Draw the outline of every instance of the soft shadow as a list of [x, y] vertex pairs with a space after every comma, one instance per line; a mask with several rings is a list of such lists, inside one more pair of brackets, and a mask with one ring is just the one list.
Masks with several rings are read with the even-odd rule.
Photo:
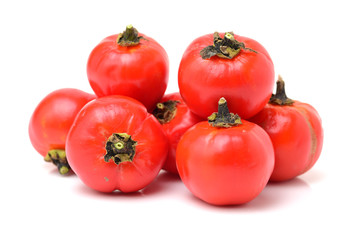
[[307, 182], [300, 178], [295, 178], [289, 181], [279, 182], [269, 182], [265, 188], [259, 196], [252, 201], [247, 204], [249, 209], [258, 210], [281, 208], [292, 205], [304, 197], [309, 195], [311, 192], [311, 187]]
[[162, 170], [154, 181], [142, 190], [142, 193], [146, 195], [151, 195], [168, 190], [173, 188], [174, 184], [182, 184], [180, 177], [178, 175], [165, 171]]
[[303, 179], [307, 182], [313, 184], [321, 182], [325, 179], [326, 179], [327, 175], [323, 172], [317, 169], [311, 169], [311, 170], [307, 172], [300, 176]]
[[269, 182], [262, 192], [254, 199], [248, 203], [237, 205], [228, 205], [222, 206], [212, 205], [205, 202], [199, 199], [193, 195], [189, 193], [189, 198], [192, 202], [201, 207], [218, 210], [224, 212], [252, 212], [273, 210], [278, 208], [282, 208], [290, 206], [309, 194], [311, 192], [311, 188], [307, 182], [300, 178], [296, 178], [285, 182], [272, 183], [274, 182]]

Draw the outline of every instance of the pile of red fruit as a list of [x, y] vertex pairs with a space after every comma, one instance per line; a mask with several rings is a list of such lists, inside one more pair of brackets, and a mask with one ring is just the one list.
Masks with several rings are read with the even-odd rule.
[[195, 39], [183, 54], [178, 73], [179, 93], [164, 94], [167, 87], [169, 66], [167, 53], [157, 42], [129, 25], [123, 33], [105, 38], [94, 48], [89, 57], [87, 67], [88, 80], [96, 95], [69, 88], [57, 90], [46, 96], [36, 108], [30, 121], [29, 134], [33, 146], [46, 160], [55, 164], [61, 174], [65, 174], [71, 169], [87, 186], [102, 192], [112, 192], [118, 190], [125, 192], [139, 191], [153, 181], [162, 169], [179, 175], [183, 183], [194, 195], [208, 203], [216, 205], [243, 204], [250, 201], [259, 195], [269, 181], [283, 181], [291, 179], [307, 171], [315, 164], [321, 152], [323, 140], [323, 132], [319, 115], [311, 105], [288, 98], [285, 93], [284, 82], [279, 76], [276, 94], [272, 94], [275, 81], [273, 63], [268, 53], [262, 45], [252, 39], [236, 35], [231, 32], [209, 34]]

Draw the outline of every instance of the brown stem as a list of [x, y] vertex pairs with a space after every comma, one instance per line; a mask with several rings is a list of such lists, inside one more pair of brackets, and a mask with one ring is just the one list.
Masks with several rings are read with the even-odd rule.
[[230, 113], [228, 108], [226, 99], [222, 97], [218, 102], [218, 112], [213, 113], [212, 115], [208, 117], [208, 123], [214, 127], [223, 127], [227, 128], [241, 124], [242, 124], [240, 117], [236, 114]]
[[269, 103], [276, 105], [291, 105], [295, 102], [294, 101], [286, 96], [285, 89], [285, 83], [280, 75], [279, 75], [276, 83], [277, 87], [276, 90], [276, 94], [272, 94], [272, 96], [270, 99]]
[[129, 135], [125, 133], [113, 133], [109, 138], [107, 142], [105, 147], [106, 149], [106, 154], [104, 157], [105, 162], [109, 162], [112, 159], [117, 165], [123, 162], [130, 161], [132, 161], [135, 155], [135, 147], [137, 143], [137, 142], [131, 139], [131, 135]]
[[138, 36], [138, 32], [136, 28], [135, 29], [132, 25], [128, 25], [125, 31], [119, 34], [116, 41], [118, 45], [125, 47], [134, 46], [140, 43], [140, 39], [146, 39], [141, 36]]
[[58, 172], [62, 175], [64, 175], [68, 173], [70, 169], [70, 167], [67, 161], [65, 150], [61, 149], [54, 149], [49, 151], [45, 157], [44, 160], [48, 162], [52, 162], [58, 168]]
[[251, 52], [257, 53], [256, 51], [250, 48], [245, 47], [245, 44], [236, 40], [233, 32], [226, 32], [224, 36], [224, 38], [221, 38], [218, 32], [215, 32], [213, 36], [214, 38], [213, 45], [208, 46], [201, 50], [200, 54], [203, 59], [208, 59], [215, 55], [219, 57], [227, 59], [231, 59], [238, 55], [242, 49], [247, 50]]
[[163, 124], [170, 122], [175, 116], [177, 111], [177, 107], [176, 107], [179, 102], [179, 101], [170, 100], [165, 102], [157, 104], [155, 110], [153, 111], [153, 115], [157, 118], [160, 123]]

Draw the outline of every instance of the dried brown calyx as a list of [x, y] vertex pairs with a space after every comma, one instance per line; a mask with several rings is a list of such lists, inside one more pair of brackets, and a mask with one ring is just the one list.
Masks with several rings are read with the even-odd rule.
[[58, 170], [61, 175], [64, 175], [68, 173], [70, 169], [70, 167], [67, 161], [65, 150], [61, 149], [54, 149], [49, 151], [45, 157], [44, 160], [48, 162], [52, 162], [56, 167], [57, 165]]
[[226, 32], [224, 36], [224, 38], [221, 38], [218, 32], [215, 32], [213, 36], [214, 40], [213, 41], [213, 45], [208, 46], [201, 50], [200, 54], [203, 59], [208, 59], [216, 55], [216, 56], [227, 59], [231, 59], [238, 55], [242, 49], [243, 50], [244, 50], [256, 53], [258, 52], [250, 48], [245, 47], [245, 44], [236, 40], [233, 32]]
[[125, 47], [135, 46], [135, 45], [139, 44], [141, 39], [145, 39], [144, 37], [140, 36], [138, 36], [138, 30], [131, 25], [128, 25], [125, 31], [119, 34], [116, 41], [118, 45]]
[[125, 133], [113, 133], [109, 138], [106, 143], [106, 156], [105, 154], [104, 159], [107, 163], [108, 162], [112, 159], [117, 165], [123, 162], [132, 161], [134, 157], [136, 152], [135, 149], [137, 142], [133, 140], [129, 134]]
[[213, 114], [208, 117], [208, 123], [214, 127], [224, 127], [226, 128], [236, 126], [242, 124], [241, 119], [237, 114], [230, 113], [228, 108], [226, 99], [223, 96], [218, 102], [218, 112], [213, 113]]
[[288, 98], [285, 92], [285, 83], [280, 75], [279, 74], [276, 84], [277, 85], [276, 92], [275, 94], [272, 94], [272, 96], [269, 101], [270, 104], [283, 105], [291, 105], [295, 102], [292, 99]]
[[164, 124], [169, 122], [175, 117], [177, 110], [177, 103], [178, 105], [179, 101], [170, 100], [165, 102], [157, 104], [155, 109], [153, 112], [153, 114], [161, 124]]

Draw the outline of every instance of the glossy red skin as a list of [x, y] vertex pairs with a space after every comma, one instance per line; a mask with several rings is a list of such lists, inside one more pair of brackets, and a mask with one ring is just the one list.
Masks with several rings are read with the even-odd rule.
[[186, 131], [188, 129], [197, 123], [203, 120], [199, 117], [190, 111], [186, 104], [183, 101], [179, 93], [177, 92], [175, 93], [166, 94], [160, 102], [165, 102], [170, 100], [175, 101], [179, 101], [176, 107], [177, 107], [176, 114], [174, 118], [170, 122], [162, 124], [163, 129], [168, 138], [170, 144], [167, 159], [162, 168], [174, 174], [178, 174], [176, 163], [176, 149], [179, 141], [182, 136]]
[[225, 97], [228, 101], [228, 105], [230, 112], [239, 114], [241, 118], [247, 119], [253, 116], [261, 110], [266, 104], [271, 96], [274, 84], [274, 68], [273, 63], [268, 53], [263, 46], [254, 40], [241, 36], [235, 35], [235, 39], [246, 44], [245, 46], [259, 52], [255, 53], [245, 50], [241, 50], [239, 54], [232, 59], [225, 59], [215, 56], [209, 59], [202, 59], [200, 55], [200, 51], [207, 46], [213, 44], [213, 34], [208, 34], [194, 40], [187, 48], [183, 56], [179, 67], [178, 76], [178, 81], [180, 93], [188, 107], [196, 114], [204, 118], [217, 111], [217, 105], [218, 101], [221, 97]]
[[323, 131], [320, 117], [316, 110], [311, 105], [297, 101], [292, 106], [284, 106], [269, 104], [259, 113], [250, 120], [261, 126], [269, 135], [273, 143], [275, 151], [275, 166], [270, 181], [283, 181], [292, 179], [304, 173], [314, 166], [320, 155], [323, 143]]
[[77, 89], [67, 88], [55, 90], [42, 99], [35, 109], [31, 117], [29, 125], [29, 134], [30, 140], [33, 146], [44, 158], [49, 150], [60, 149], [65, 149], [65, 143], [68, 132], [77, 114], [84, 105], [96, 97], [94, 94], [90, 94]]
[[[159, 172], [166, 158], [168, 150], [168, 140], [163, 132], [160, 124], [153, 115], [149, 114], [144, 106], [138, 101], [128, 97], [115, 95], [96, 99], [85, 106], [79, 113], [68, 135], [66, 146], [66, 154], [71, 167], [84, 184], [95, 190], [103, 192], [112, 192], [115, 190], [119, 190], [123, 192], [134, 192], [143, 188], [153, 181]], [[106, 153], [105, 145], [108, 139], [114, 133], [126, 133], [132, 136], [132, 140], [137, 141], [135, 157], [132, 162], [123, 162], [117, 165], [113, 160], [105, 162], [104, 157]]]
[[197, 197], [208, 203], [216, 205], [227, 205], [242, 204], [250, 201], [260, 194], [267, 183], [274, 167], [274, 150], [270, 139], [264, 130], [255, 124], [242, 119], [243, 124], [236, 127], [226, 128], [218, 128], [212, 127], [206, 122], [200, 122], [188, 130], [181, 139], [178, 145], [176, 158], [179, 174], [186, 187]]
[[131, 97], [136, 99], [143, 103], [149, 111], [154, 108], [156, 104], [160, 101], [166, 89], [168, 81], [169, 63], [167, 54], [163, 48], [156, 41], [149, 37], [142, 34], [138, 36], [142, 36], [148, 40], [141, 39], [139, 45], [128, 47], [124, 47], [120, 46], [116, 43], [117, 35], [112, 35], [102, 40], [92, 51], [88, 59], [87, 68], [88, 79], [92, 88], [98, 97], [113, 95], [122, 95]]

